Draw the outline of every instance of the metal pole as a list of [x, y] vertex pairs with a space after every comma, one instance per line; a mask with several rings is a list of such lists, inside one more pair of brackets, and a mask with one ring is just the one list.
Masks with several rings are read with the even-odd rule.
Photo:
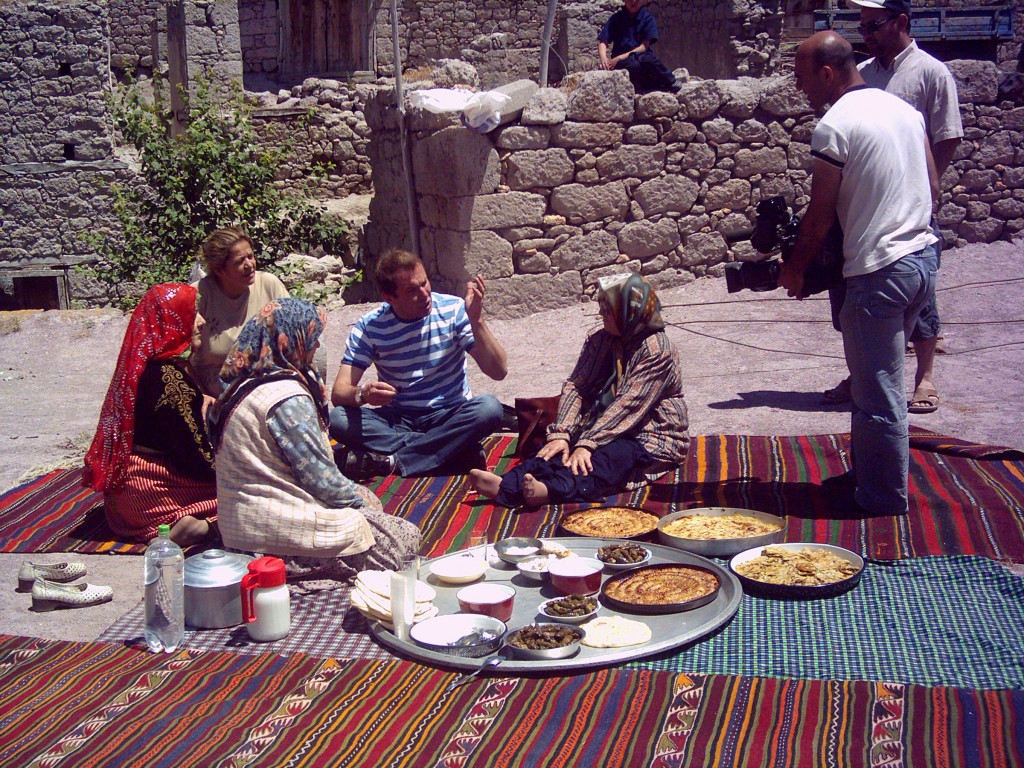
[[541, 46], [540, 77], [539, 81], [540, 87], [546, 87], [548, 82], [548, 64], [551, 38], [557, 4], [557, 0], [548, 0], [546, 16], [542, 36]]
[[403, 173], [405, 179], [406, 195], [407, 219], [410, 241], [410, 250], [418, 256], [419, 250], [418, 225], [415, 211], [414, 190], [411, 165], [409, 154], [405, 116], [401, 58], [399, 44], [397, 0], [391, 0], [391, 12], [392, 38], [395, 74], [395, 82]]

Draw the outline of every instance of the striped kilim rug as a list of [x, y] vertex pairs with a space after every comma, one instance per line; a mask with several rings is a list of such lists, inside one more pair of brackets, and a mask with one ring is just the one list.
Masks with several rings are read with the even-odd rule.
[[[680, 468], [649, 487], [608, 499], [609, 503], [643, 507], [660, 514], [697, 506], [724, 506], [750, 508], [790, 517], [787, 540], [836, 543], [872, 558], [890, 560], [937, 555], [966, 554], [1024, 563], [1024, 454], [1006, 449], [975, 445], [917, 430], [912, 438], [909, 515], [890, 518], [852, 519], [836, 508], [821, 486], [822, 479], [843, 474], [849, 467], [848, 436], [695, 436], [690, 456]], [[555, 535], [560, 514], [579, 505], [554, 506], [531, 512], [501, 509], [475, 496], [463, 475], [414, 478], [389, 477], [372, 484], [388, 511], [417, 523], [424, 533], [425, 553], [432, 556], [463, 547], [471, 531], [486, 531], [492, 540], [509, 535]], [[101, 497], [80, 486], [80, 470], [61, 471], [46, 475], [0, 496], [0, 552], [142, 552], [143, 545], [114, 540], [102, 520]], [[514, 437], [504, 434], [488, 438], [488, 464], [501, 474], [514, 463]]]
[[[959, 556], [948, 558], [924, 558], [885, 564], [869, 563], [857, 588], [833, 599], [808, 601], [772, 600], [745, 595], [733, 620], [715, 635], [683, 649], [628, 664], [632, 669], [827, 680], [885, 680], [899, 683], [985, 689], [1024, 689], [1024, 650], [1019, 633], [1024, 624], [1024, 581], [1000, 564], [984, 558]], [[292, 598], [292, 630], [286, 638], [272, 643], [252, 643], [244, 627], [186, 632], [184, 648], [257, 654], [301, 652], [320, 658], [392, 659], [392, 653], [374, 642], [360, 613], [349, 608], [348, 587]], [[97, 640], [142, 648], [144, 609], [141, 603], [101, 634]]]
[[636, 767], [774, 765], [797, 766], [1021, 766], [1024, 752], [1024, 692], [928, 688], [884, 682], [795, 681], [772, 678], [616, 670], [553, 678], [489, 678], [444, 691], [454, 674], [406, 662], [318, 660], [301, 654], [249, 656], [217, 652], [182, 651], [165, 657], [107, 644], [82, 644], [0, 636], [0, 765], [265, 766], [567, 766]]

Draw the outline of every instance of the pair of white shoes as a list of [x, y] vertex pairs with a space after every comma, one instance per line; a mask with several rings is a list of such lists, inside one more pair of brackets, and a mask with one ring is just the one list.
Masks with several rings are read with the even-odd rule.
[[112, 587], [87, 584], [67, 584], [86, 575], [86, 566], [81, 563], [70, 562], [50, 563], [36, 563], [26, 560], [21, 565], [18, 576], [18, 592], [31, 592], [33, 609], [40, 612], [62, 609], [88, 607], [112, 601], [113, 593]]

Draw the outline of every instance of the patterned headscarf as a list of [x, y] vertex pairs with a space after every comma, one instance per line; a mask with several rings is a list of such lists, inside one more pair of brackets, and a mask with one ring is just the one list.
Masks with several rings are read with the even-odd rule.
[[190, 348], [196, 313], [197, 288], [188, 285], [169, 283], [153, 286], [143, 297], [133, 312], [124, 336], [119, 356], [101, 412], [95, 437], [85, 458], [84, 484], [100, 492], [115, 490], [122, 484], [124, 472], [133, 446], [135, 414], [139, 380], [149, 361], [166, 360], [180, 355]]
[[613, 369], [594, 404], [599, 413], [609, 406], [617, 394], [627, 350], [633, 350], [639, 342], [654, 333], [663, 330], [665, 325], [661, 315], [661, 304], [653, 288], [640, 274], [628, 273], [599, 279], [597, 296], [598, 301], [609, 309], [609, 314], [622, 340], [616, 342]]
[[312, 397], [324, 429], [328, 426], [328, 409], [325, 387], [314, 368], [306, 362], [309, 352], [315, 347], [326, 324], [326, 314], [306, 301], [291, 297], [284, 297], [270, 302], [242, 328], [221, 369], [220, 377], [225, 389], [212, 410], [211, 423], [215, 448], [219, 444], [224, 425], [232, 411], [255, 387], [267, 382], [289, 378], [298, 380]]
[[623, 340], [624, 345], [629, 346], [636, 341], [664, 328], [664, 323], [661, 317], [661, 305], [655, 291], [640, 274], [630, 273], [599, 279], [597, 300], [609, 307], [615, 324]]

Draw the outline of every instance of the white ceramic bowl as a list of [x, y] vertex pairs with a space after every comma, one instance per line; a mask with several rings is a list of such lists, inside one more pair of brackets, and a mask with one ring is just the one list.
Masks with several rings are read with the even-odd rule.
[[608, 570], [613, 572], [622, 571], [637, 567], [649, 563], [651, 559], [651, 551], [645, 547], [638, 545], [633, 542], [626, 541], [622, 544], [629, 546], [635, 546], [644, 551], [644, 557], [640, 560], [634, 562], [622, 563], [614, 563], [603, 560], [598, 553], [596, 558], [601, 561]]
[[517, 565], [517, 568], [524, 578], [537, 582], [543, 582], [547, 577], [550, 561], [547, 556], [532, 556], [520, 561]]
[[530, 537], [511, 537], [500, 540], [494, 544], [494, 549], [499, 558], [505, 562], [514, 565], [526, 558], [538, 555], [542, 548], [542, 543], [539, 539]]
[[542, 602], [538, 608], [538, 613], [546, 621], [552, 621], [560, 623], [579, 625], [595, 617], [600, 609], [600, 604], [595, 596], [591, 596], [594, 601], [595, 605], [593, 610], [585, 614], [569, 616], [550, 613], [548, 608], [551, 604], [567, 598], [553, 598]]
[[478, 580], [485, 572], [487, 567], [484, 559], [471, 555], [462, 554], [434, 561], [430, 566], [430, 573], [442, 582], [453, 584], [465, 584]]
[[414, 642], [431, 651], [465, 657], [481, 657], [494, 652], [501, 646], [506, 630], [504, 622], [489, 616], [469, 614], [438, 615], [413, 625], [409, 635]]

